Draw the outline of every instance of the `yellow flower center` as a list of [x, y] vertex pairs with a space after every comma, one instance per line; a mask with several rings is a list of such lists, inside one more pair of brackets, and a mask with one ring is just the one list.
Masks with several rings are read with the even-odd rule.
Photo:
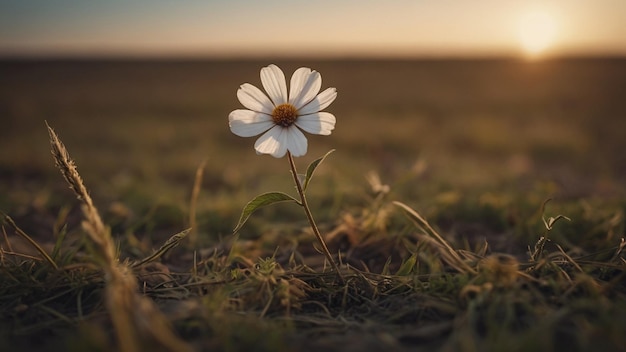
[[275, 124], [280, 126], [287, 127], [291, 126], [297, 119], [298, 115], [297, 109], [291, 104], [286, 103], [276, 106], [271, 115], [273, 120]]

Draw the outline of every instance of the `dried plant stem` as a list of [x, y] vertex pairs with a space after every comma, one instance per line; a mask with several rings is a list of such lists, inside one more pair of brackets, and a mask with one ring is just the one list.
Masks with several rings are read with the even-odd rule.
[[85, 218], [82, 223], [84, 230], [96, 245], [94, 249], [99, 257], [101, 267], [105, 275], [105, 301], [117, 336], [120, 352], [137, 352], [143, 350], [145, 339], [147, 337], [161, 346], [164, 350], [175, 351], [186, 351], [190, 350], [189, 346], [175, 336], [165, 318], [157, 309], [151, 300], [138, 294], [138, 284], [128, 265], [119, 262], [116, 253], [115, 243], [108, 228], [104, 226], [100, 216], [78, 172], [75, 164], [64, 145], [50, 126], [46, 123], [48, 129], [53, 155], [57, 166], [75, 194], [82, 203], [82, 211]]
[[301, 204], [304, 210], [310, 225], [321, 247], [323, 252], [327, 259], [330, 263], [341, 281], [342, 282], [344, 281], [343, 277], [326, 244], [315, 222], [307, 202], [306, 196], [299, 178], [295, 164], [292, 154], [288, 151], [287, 154], [289, 161], [293, 178], [298, 192], [301, 200]]
[[189, 225], [191, 229], [189, 233], [189, 241], [192, 246], [195, 246], [198, 240], [197, 223], [196, 215], [197, 211], [197, 201], [200, 193], [202, 181], [203, 174], [206, 163], [204, 160], [198, 167], [196, 171], [194, 184], [193, 186], [190, 203], [189, 220]]

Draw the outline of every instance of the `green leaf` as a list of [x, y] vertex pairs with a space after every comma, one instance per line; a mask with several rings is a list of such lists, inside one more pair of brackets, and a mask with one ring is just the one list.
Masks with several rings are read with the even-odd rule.
[[323, 162], [328, 155], [335, 151], [335, 149], [332, 149], [323, 156], [317, 159], [310, 163], [307, 169], [305, 177], [303, 186], [303, 190], [306, 191], [307, 188], [311, 178], [312, 177], [314, 172], [319, 165]]
[[248, 219], [252, 213], [261, 207], [269, 205], [274, 203], [286, 201], [292, 201], [300, 204], [300, 202], [291, 196], [287, 194], [280, 192], [269, 192], [257, 196], [249, 202], [244, 207], [238, 223], [233, 231], [234, 233], [238, 232]]

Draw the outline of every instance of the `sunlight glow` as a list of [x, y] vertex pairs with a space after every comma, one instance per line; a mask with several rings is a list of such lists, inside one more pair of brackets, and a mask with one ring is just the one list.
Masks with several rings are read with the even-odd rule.
[[536, 11], [534, 12], [528, 12], [521, 17], [518, 26], [518, 32], [520, 43], [525, 54], [530, 58], [535, 58], [545, 53], [554, 42], [557, 28], [555, 18], [548, 13], [543, 11]]

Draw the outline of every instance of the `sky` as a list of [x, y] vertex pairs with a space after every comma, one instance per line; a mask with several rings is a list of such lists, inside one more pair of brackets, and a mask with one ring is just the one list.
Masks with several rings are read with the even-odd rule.
[[0, 0], [0, 56], [207, 56], [230, 57], [271, 56], [513, 56], [539, 57], [554, 55], [626, 55], [626, 0], [353, 0], [265, 0], [99, 0]]

